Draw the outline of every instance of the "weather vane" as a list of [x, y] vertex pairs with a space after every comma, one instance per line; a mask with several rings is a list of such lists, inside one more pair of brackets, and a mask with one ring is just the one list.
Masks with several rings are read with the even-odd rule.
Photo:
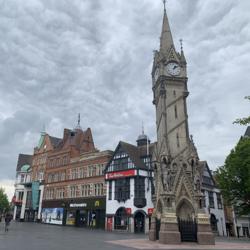
[[166, 0], [163, 0], [164, 7], [164, 11], [166, 11]]

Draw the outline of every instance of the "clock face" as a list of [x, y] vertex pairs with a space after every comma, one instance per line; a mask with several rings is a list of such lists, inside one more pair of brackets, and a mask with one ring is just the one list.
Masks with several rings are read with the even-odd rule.
[[156, 68], [155, 72], [154, 73], [154, 81], [158, 81], [157, 80], [159, 76], [159, 68]]
[[176, 76], [180, 74], [181, 69], [178, 63], [174, 62], [170, 62], [172, 63], [169, 63], [165, 66], [167, 73], [171, 75]]

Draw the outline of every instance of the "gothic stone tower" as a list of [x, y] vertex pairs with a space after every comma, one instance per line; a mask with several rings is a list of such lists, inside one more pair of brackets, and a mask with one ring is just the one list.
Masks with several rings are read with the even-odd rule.
[[153, 199], [155, 207], [152, 217], [151, 229], [149, 235], [149, 240], [154, 240], [159, 239], [159, 243], [170, 244], [174, 244], [183, 241], [196, 241], [200, 244], [214, 244], [214, 237], [211, 231], [209, 219], [204, 210], [204, 197], [201, 191], [201, 183], [202, 169], [195, 146], [192, 140], [189, 136], [186, 101], [188, 95], [186, 61], [183, 50], [181, 45], [181, 53], [178, 53], [175, 48], [165, 8], [164, 12], [162, 30], [160, 41], [160, 47], [159, 51], [155, 51], [152, 73], [154, 104], [156, 108], [157, 143], [154, 152], [154, 157], [153, 161], [155, 181], [155, 195], [153, 195]]

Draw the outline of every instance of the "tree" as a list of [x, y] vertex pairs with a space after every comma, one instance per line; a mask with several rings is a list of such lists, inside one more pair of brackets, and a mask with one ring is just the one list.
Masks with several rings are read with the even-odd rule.
[[236, 146], [226, 158], [225, 165], [219, 168], [216, 175], [216, 178], [220, 187], [225, 200], [228, 203], [235, 206], [240, 214], [244, 215], [250, 213], [250, 138], [241, 138]]
[[6, 194], [4, 189], [0, 187], [0, 214], [1, 214], [6, 211], [9, 211], [10, 207], [10, 205], [8, 199], [7, 194]]
[[[250, 115], [249, 117], [241, 118], [236, 119], [233, 123], [236, 124], [245, 125], [250, 124]], [[247, 96], [244, 98], [250, 100], [250, 96]]]

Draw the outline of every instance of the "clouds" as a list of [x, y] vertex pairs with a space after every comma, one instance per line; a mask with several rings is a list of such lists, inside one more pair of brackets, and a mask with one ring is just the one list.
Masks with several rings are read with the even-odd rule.
[[[39, 132], [45, 123], [47, 132], [52, 135], [62, 137], [64, 127], [72, 128], [77, 124], [77, 112], [81, 113], [83, 128], [92, 127], [96, 147], [102, 149], [114, 149], [120, 139], [134, 143], [141, 129], [142, 119], [151, 140], [155, 140], [155, 112], [152, 100], [151, 68], [154, 49], [158, 49], [162, 20], [162, 1], [123, 1], [117, 0], [97, 1], [66, 0], [58, 1], [52, 0], [6, 1], [0, 0], [0, 90], [1, 94], [0, 107], [0, 160], [1, 168], [0, 179], [14, 178], [18, 153], [31, 153], [39, 138]], [[179, 48], [178, 39], [183, 37], [185, 54], [188, 64], [190, 94], [188, 101], [189, 126], [202, 160], [207, 160], [212, 169], [222, 164], [226, 156], [237, 141], [240, 135], [244, 133], [244, 128], [232, 125], [233, 119], [249, 114], [249, 104], [242, 98], [250, 92], [248, 71], [250, 42], [250, 18], [247, 12], [250, 6], [249, 1], [210, 1], [198, 0], [184, 1], [178, 0], [167, 3], [167, 10], [176, 48]]]

